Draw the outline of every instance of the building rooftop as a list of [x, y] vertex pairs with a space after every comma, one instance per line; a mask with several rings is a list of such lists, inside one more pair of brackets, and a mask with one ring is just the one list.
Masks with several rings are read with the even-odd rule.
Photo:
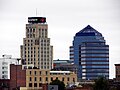
[[120, 66], [120, 64], [115, 64], [115, 66]]
[[76, 36], [102, 36], [102, 34], [89, 25], [87, 26], [81, 30], [77, 33], [76, 32]]

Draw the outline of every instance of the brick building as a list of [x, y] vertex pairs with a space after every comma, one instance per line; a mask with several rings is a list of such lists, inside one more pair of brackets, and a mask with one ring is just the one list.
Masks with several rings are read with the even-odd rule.
[[22, 70], [22, 65], [17, 65], [11, 64], [10, 67], [10, 90], [12, 90], [16, 88], [25, 87], [26, 85], [26, 70]]
[[115, 64], [115, 75], [116, 73], [115, 77], [117, 81], [120, 81], [120, 64]]

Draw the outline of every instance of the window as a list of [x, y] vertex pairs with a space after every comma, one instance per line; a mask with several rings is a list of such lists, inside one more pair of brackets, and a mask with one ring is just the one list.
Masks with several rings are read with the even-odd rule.
[[2, 71], [2, 74], [4, 74], [4, 71]]
[[4, 67], [1, 68], [4, 69]]
[[53, 81], [53, 77], [51, 77], [51, 81]]
[[37, 83], [34, 83], [34, 87], [37, 87]]
[[32, 78], [30, 76], [29, 80], [32, 81]]
[[29, 36], [29, 34], [27, 34], [27, 39]]
[[41, 76], [41, 72], [40, 70], [40, 74]]
[[69, 81], [69, 77], [68, 76], [67, 81]]
[[58, 77], [55, 78], [58, 80]]
[[44, 66], [44, 69], [46, 69], [46, 66]]
[[42, 81], [42, 78], [40, 76], [40, 81]]
[[37, 81], [37, 78], [35, 76], [34, 81]]
[[39, 87], [43, 86], [42, 85], [42, 83], [39, 83]]
[[31, 76], [31, 72], [30, 70], [30, 74]]
[[64, 81], [64, 77], [63, 76], [62, 81]]
[[32, 87], [32, 83], [29, 83], [29, 87]]
[[36, 71], [34, 73], [36, 76]]
[[48, 81], [48, 77], [46, 77], [46, 81]]

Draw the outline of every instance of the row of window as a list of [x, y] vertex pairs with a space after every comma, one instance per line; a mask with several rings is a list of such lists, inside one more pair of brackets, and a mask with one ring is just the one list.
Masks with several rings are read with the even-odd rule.
[[[26, 27], [27, 32], [35, 32], [36, 28], [34, 27]], [[45, 28], [38, 28], [39, 32], [40, 30], [44, 31], [47, 31], [47, 29]]]
[[[44, 73], [41, 71], [39, 71], [39, 75], [46, 75], [50, 74], [51, 75], [70, 75], [70, 73], [48, 73], [48, 71], [45, 71]], [[31, 72], [33, 71], [29, 71], [29, 73], [31, 76], [33, 72], [34, 75], [38, 75], [38, 72], [37, 71]]]
[[[38, 33], [34, 31], [37, 29], [33, 29], [29, 28], [31, 29], [27, 29], [27, 36], [28, 38], [35, 37], [35, 33]], [[47, 29], [39, 29], [39, 37], [47, 37]]]
[[[37, 71], [34, 71], [34, 75], [37, 75]], [[48, 71], [45, 71], [45, 75], [48, 75]], [[39, 71], [39, 74], [42, 75], [42, 71]], [[32, 71], [29, 71], [30, 76], [32, 73]]]
[[108, 75], [82, 75], [82, 77], [94, 77], [98, 78], [100, 76], [105, 76], [106, 78], [110, 76]]
[[109, 60], [109, 58], [104, 57], [106, 58], [88, 58], [84, 57], [86, 58], [81, 58], [81, 60]]
[[30, 43], [26, 44], [26, 43], [23, 45], [28, 46], [38, 45], [45, 46], [49, 46], [49, 43], [42, 43], [36, 42], [34, 43]]
[[[31, 80], [34, 79], [34, 81], [39, 81], [37, 80], [42, 81], [44, 79], [42, 77], [39, 77], [39, 80], [38, 77], [33, 77], [35, 78], [29, 77], [29, 81], [33, 81]], [[70, 79], [71, 78], [67, 77], [68, 78], [62, 77], [62, 81], [65, 81], [65, 79], [68, 81], [70, 81]], [[47, 76], [45, 79], [46, 83], [47, 82], [49, 78], [48, 78]], [[52, 81], [53, 81], [53, 77], [50, 78], [51, 80]], [[75, 78], [73, 78], [73, 83], [75, 80]], [[58, 79], [58, 77], [55, 78]]]
[[109, 51], [101, 51], [93, 50], [89, 51], [85, 50], [86, 51], [81, 51], [81, 53], [87, 53], [85, 54], [90, 53], [109, 53]]
[[[26, 38], [27, 37], [28, 38], [35, 38], [35, 34], [27, 34]], [[43, 32], [42, 35], [39, 35], [39, 38], [43, 37], [41, 38], [47, 38], [47, 33], [43, 34]]]
[[8, 75], [2, 75], [2, 79], [8, 79]]
[[[31, 84], [33, 83], [29, 83], [29, 87], [34, 87], [38, 87], [36, 82], [35, 84], [34, 82], [34, 86]], [[42, 85], [42, 83], [39, 83], [39, 87], [41, 87]]]
[[83, 77], [85, 75], [100, 75], [105, 76], [110, 74], [108, 73], [82, 73]]
[[108, 57], [110, 55], [108, 54], [82, 54], [81, 57]]
[[109, 51], [109, 49], [94, 49], [90, 48], [92, 49], [81, 49], [81, 51], [99, 51], [97, 52], [102, 51]]
[[108, 64], [107, 66], [96, 66], [90, 65], [92, 66], [82, 66], [82, 68], [109, 68]]
[[35, 64], [33, 65], [38, 64], [38, 65], [41, 64], [41, 67], [44, 65], [48, 66], [50, 64], [45, 62], [43, 63], [44, 62], [39, 63], [38, 61], [38, 63], [30, 61], [28, 61], [28, 64]]
[[[29, 40], [24, 40], [25, 45], [28, 41], [28, 43], [32, 43], [36, 41], [33, 39], [34, 40], [31, 39], [27, 39]], [[41, 39], [40, 42], [43, 43], [44, 42], [45, 43], [49, 43], [51, 41], [47, 39]]]
[[92, 43], [91, 41], [90, 43], [86, 42], [88, 43], [83, 43], [82, 46], [88, 45], [91, 46], [96, 46], [96, 45], [98, 46], [101, 45], [99, 46], [104, 45], [106, 44], [103, 42], [101, 42], [97, 43], [99, 42], [95, 43], [97, 42]]
[[[38, 53], [37, 57], [42, 57], [40, 58], [44, 57], [49, 58], [49, 54], [46, 55], [46, 53], [43, 54], [42, 52], [40, 56]], [[28, 57], [29, 58], [34, 56], [34, 60], [35, 60], [36, 54], [32, 55], [33, 54], [29, 55], [30, 54], [26, 55], [25, 53], [25, 57]], [[28, 61], [29, 61], [29, 60], [28, 59]]]
[[109, 62], [97, 62], [99, 61], [95, 62], [90, 62], [84, 61], [86, 62], [81, 62], [81, 64], [109, 64]]
[[82, 72], [109, 72], [109, 69], [82, 69]]
[[[44, 48], [44, 50], [49, 50], [49, 46], [46, 47], [45, 45], [44, 47], [41, 47], [40, 50], [38, 46], [38, 48], [36, 48], [34, 46], [34, 51], [37, 49], [38, 51], [41, 50], [42, 52]], [[32, 52], [33, 48], [33, 47], [24, 47], [25, 50], [29, 49], [28, 50], [28, 51], [31, 50]]]
[[2, 71], [2, 74], [8, 74], [8, 71]]
[[81, 47], [81, 49], [109, 49], [109, 47], [97, 47], [93, 46], [95, 47]]
[[4, 67], [6, 66], [2, 67], [2, 69], [8, 69], [8, 67]]
[[[82, 79], [90, 80], [90, 79], [94, 80], [92, 79], [98, 79], [98, 76], [91, 76], [85, 77], [87, 76], [82, 76]], [[107, 80], [108, 78], [109, 80], [109, 76], [105, 76]]]
[[[43, 33], [45, 32], [40, 33], [42, 32], [39, 32], [39, 38], [43, 37], [41, 38], [47, 38], [47, 32]], [[27, 33], [27, 38], [35, 38], [36, 37], [35, 33]]]
[[[29, 33], [35, 33], [36, 29], [37, 28], [26, 28], [28, 34]], [[41, 28], [43, 29], [39, 28], [39, 32], [43, 32], [41, 33], [47, 32], [47, 29], [45, 29]]]

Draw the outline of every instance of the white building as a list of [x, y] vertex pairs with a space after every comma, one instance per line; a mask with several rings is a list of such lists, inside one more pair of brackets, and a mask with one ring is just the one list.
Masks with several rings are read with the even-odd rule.
[[12, 55], [3, 55], [1, 59], [0, 57], [0, 79], [10, 79], [10, 64], [18, 64], [17, 58], [12, 58]]

